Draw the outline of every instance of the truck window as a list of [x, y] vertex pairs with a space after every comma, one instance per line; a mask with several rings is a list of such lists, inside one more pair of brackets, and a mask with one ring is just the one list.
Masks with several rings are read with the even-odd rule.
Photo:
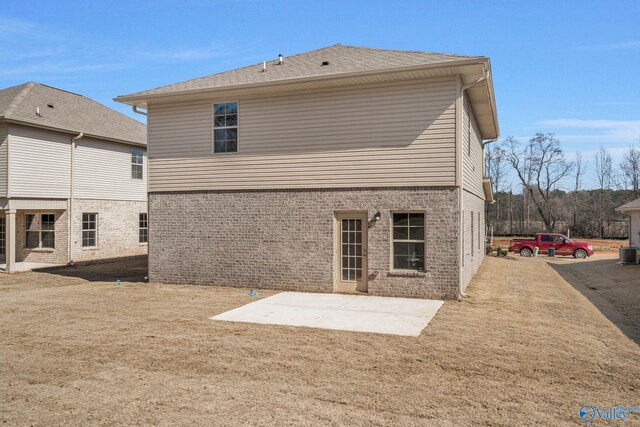
[[552, 236], [548, 235], [542, 235], [540, 240], [542, 241], [540, 242], [552, 242], [553, 240]]

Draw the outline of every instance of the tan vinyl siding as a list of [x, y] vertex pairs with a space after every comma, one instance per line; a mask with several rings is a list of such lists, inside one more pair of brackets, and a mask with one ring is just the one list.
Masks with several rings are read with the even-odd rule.
[[483, 154], [480, 133], [473, 112], [469, 103], [465, 95], [463, 112], [462, 147], [463, 177], [463, 188], [476, 195], [484, 200], [484, 193], [482, 185], [483, 177]]
[[8, 162], [7, 164], [8, 156], [8, 126], [4, 124], [0, 124], [0, 197], [7, 197], [7, 192]]
[[[463, 216], [463, 228], [462, 232], [463, 242], [462, 250], [463, 258], [463, 264], [461, 267], [461, 288], [464, 291], [483, 260], [485, 255], [485, 229], [484, 200], [466, 191], [462, 191], [464, 207]], [[471, 219], [473, 215], [473, 227], [471, 224]], [[473, 237], [471, 235], [473, 229]]]
[[212, 154], [212, 103], [237, 100], [229, 97], [199, 102], [150, 107], [148, 119], [150, 171], [149, 191], [180, 191], [226, 189], [317, 188], [375, 186], [455, 186], [455, 115], [456, 79], [450, 78], [348, 88], [276, 96], [244, 97], [239, 99], [239, 153]]
[[89, 138], [84, 138], [77, 141], [74, 162], [74, 192], [76, 198], [111, 200], [121, 200], [142, 201], [146, 200], [146, 177], [147, 159], [145, 154], [143, 179], [132, 179], [131, 164], [131, 151], [132, 147], [122, 144], [113, 143]]
[[70, 136], [60, 133], [14, 125], [10, 125], [9, 129], [10, 137], [9, 159], [10, 169], [10, 197], [69, 198], [70, 168]]

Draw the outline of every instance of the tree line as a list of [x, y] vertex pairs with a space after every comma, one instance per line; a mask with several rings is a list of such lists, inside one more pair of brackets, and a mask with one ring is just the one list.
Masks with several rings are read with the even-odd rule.
[[[524, 143], [510, 136], [501, 142], [490, 144], [485, 148], [485, 168], [487, 176], [491, 178], [495, 203], [487, 205], [486, 222], [496, 235], [526, 235], [541, 231], [569, 233], [573, 236], [596, 238], [620, 238], [629, 237], [626, 217], [616, 212], [616, 207], [640, 197], [640, 147], [635, 144], [628, 146], [620, 162], [614, 162], [609, 152], [603, 147], [590, 159], [585, 158], [578, 152], [574, 161], [569, 161], [557, 138], [552, 134], [539, 133]], [[588, 177], [597, 184], [588, 189], [585, 184], [589, 162], [593, 162], [592, 172], [596, 175]]]

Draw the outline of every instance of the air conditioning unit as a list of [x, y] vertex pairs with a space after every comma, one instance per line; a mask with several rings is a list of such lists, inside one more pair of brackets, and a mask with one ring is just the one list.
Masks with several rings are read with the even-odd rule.
[[636, 247], [619, 247], [619, 264], [640, 264], [640, 248]]

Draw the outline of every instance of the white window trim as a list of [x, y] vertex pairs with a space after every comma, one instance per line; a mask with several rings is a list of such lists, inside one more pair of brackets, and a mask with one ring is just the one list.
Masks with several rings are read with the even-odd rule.
[[[427, 215], [426, 211], [420, 210], [392, 210], [389, 215], [390, 231], [390, 273], [399, 273], [404, 274], [408, 273], [419, 274], [424, 274], [427, 270], [426, 232], [427, 233], [426, 221]], [[395, 268], [394, 250], [393, 225], [393, 218], [394, 214], [402, 214], [405, 213], [416, 213], [423, 214], [424, 240], [403, 240], [400, 242], [415, 243], [423, 242], [424, 262], [423, 270], [409, 269], [403, 269]]]
[[[55, 252], [56, 235], [55, 224], [57, 220], [55, 213], [49, 212], [41, 212], [39, 213], [25, 213], [24, 220], [25, 233], [24, 236], [25, 239], [24, 246], [25, 249], [38, 252]], [[42, 244], [42, 215], [53, 215], [54, 219], [54, 230], [43, 230], [46, 232], [53, 232], [54, 238], [54, 247], [43, 247]], [[39, 217], [39, 228], [36, 230], [27, 230], [27, 219], [26, 219], [28, 215], [33, 215]], [[28, 248], [27, 232], [38, 232], [38, 246], [33, 248]]]
[[[82, 212], [81, 221], [81, 244], [82, 250], [94, 250], [99, 249], [99, 214], [96, 212]], [[89, 215], [95, 215], [95, 246], [84, 246], [83, 232], [93, 230], [93, 229], [84, 230], [84, 222], [82, 217], [86, 214]]]
[[[138, 215], [138, 242], [140, 246], [144, 246], [148, 245], [149, 233], [149, 222], [148, 212], [140, 212]], [[140, 231], [144, 228], [147, 232], [147, 238], [146, 242], [140, 242]], [[143, 214], [147, 215], [146, 216], [146, 227], [140, 227], [140, 215], [142, 215]]]
[[[211, 153], [214, 155], [232, 155], [240, 153], [240, 104], [239, 100], [229, 100], [227, 101], [216, 101], [211, 104], [211, 131], [212, 129], [211, 138]], [[237, 150], [232, 152], [215, 152], [215, 129], [226, 129], [230, 128], [237, 128], [237, 133], [236, 146]], [[230, 126], [218, 127], [216, 128], [215, 123], [215, 104], [225, 104], [227, 103], [236, 103], [237, 105], [236, 109], [237, 121], [236, 126]]]
[[[131, 148], [130, 153], [130, 180], [135, 181], [143, 181], [145, 177], [145, 152], [143, 149], [139, 148]], [[133, 162], [133, 157], [134, 159], [133, 150], [137, 150], [141, 151], [142, 155], [142, 163], [138, 165], [142, 166], [142, 177], [140, 178], [134, 178], [133, 175], [133, 166], [139, 164]]]

